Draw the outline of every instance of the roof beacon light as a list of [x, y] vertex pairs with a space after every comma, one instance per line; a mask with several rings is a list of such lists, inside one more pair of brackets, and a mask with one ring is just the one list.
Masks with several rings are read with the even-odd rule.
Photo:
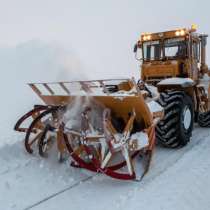
[[197, 25], [196, 24], [192, 24], [191, 26], [191, 30], [194, 31], [198, 30], [197, 29]]

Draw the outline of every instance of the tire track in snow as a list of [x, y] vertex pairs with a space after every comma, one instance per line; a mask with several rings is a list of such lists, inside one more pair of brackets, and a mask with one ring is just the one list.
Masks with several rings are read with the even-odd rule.
[[[209, 132], [205, 132], [205, 134], [200, 137], [199, 138], [200, 133], [198, 132], [197, 131], [191, 140], [191, 144], [188, 144], [188, 146], [184, 148], [181, 148], [180, 152], [176, 159], [174, 160], [172, 164], [167, 164], [162, 170], [146, 179], [141, 182], [141, 184], [147, 185], [148, 184], [153, 180], [159, 176], [164, 173], [175, 165], [179, 160], [183, 158], [184, 155], [202, 143], [202, 139], [207, 137], [209, 134]], [[76, 184], [65, 189], [60, 191], [57, 193], [52, 194], [52, 196], [48, 196], [47, 199], [44, 199], [40, 201], [42, 202], [38, 202], [34, 205], [31, 205], [30, 208], [26, 208], [23, 210], [28, 210], [38, 206], [64, 193], [76, 187], [82, 186], [78, 183], [76, 183]], [[89, 180], [93, 178], [93, 176], [90, 176], [88, 180], [84, 180], [81, 184], [82, 184]], [[194, 139], [195, 143], [192, 143]], [[169, 149], [168, 152], [170, 153]], [[94, 186], [94, 183], [93, 184]]]
[[94, 176], [90, 176], [77, 182], [72, 185], [68, 186], [68, 187], [61, 190], [50, 195], [35, 203], [23, 209], [24, 210], [29, 210], [49, 200], [57, 196], [63, 194], [61, 193], [65, 193], [65, 192], [70, 190], [74, 188], [87, 181], [91, 179], [95, 176], [96, 176], [95, 174]]
[[[154, 168], [151, 168], [150, 172], [154, 169], [154, 173], [148, 174], [149, 175], [145, 177], [141, 183], [141, 184], [146, 185], [150, 183], [153, 179], [159, 176], [172, 167], [187, 153], [202, 142], [202, 138], [206, 138], [210, 133], [210, 132], [207, 131], [209, 130], [196, 128], [194, 131], [192, 140], [191, 141], [187, 146], [188, 147], [183, 148], [180, 150], [178, 150], [176, 154], [174, 152], [173, 156], [168, 158], [172, 160], [167, 162], [166, 162], [165, 166], [161, 170], [157, 171], [156, 172]], [[86, 182], [91, 179], [96, 175], [92, 176], [89, 176], [80, 180], [69, 186], [51, 194], [43, 198], [38, 201], [31, 204], [26, 207], [25, 207], [21, 209], [28, 210], [33, 209], [33, 208], [38, 206], [60, 195], [64, 194], [64, 193], [80, 186]], [[165, 150], [165, 152], [158, 148], [156, 152], [157, 152], [157, 156], [161, 157], [159, 162], [164, 159], [164, 156], [169, 155], [171, 150]], [[13, 170], [11, 170], [3, 172], [3, 174], [12, 172], [16, 170], [15, 166]], [[21, 164], [19, 169], [27, 167], [28, 164]], [[201, 136], [200, 134], [200, 130], [204, 132]], [[3, 151], [4, 148], [0, 148], [0, 152]], [[21, 157], [22, 161], [23, 157]], [[161, 167], [161, 163], [159, 164]], [[163, 154], [166, 153], [166, 155]], [[18, 145], [13, 145], [16, 146]]]
[[[151, 181], [145, 184], [143, 189], [139, 189], [137, 188], [128, 192], [129, 196], [124, 199], [120, 204], [117, 209], [121, 210], [126, 209], [132, 205], [132, 209], [141, 209], [146, 206], [150, 209], [197, 209], [209, 209], [209, 204], [210, 204], [208, 195], [209, 193], [208, 187], [210, 186], [209, 177], [209, 168], [210, 164], [209, 159], [209, 136], [208, 136], [194, 146], [192, 150], [186, 152], [174, 165], [170, 167], [163, 173], [156, 177]], [[135, 202], [140, 197], [142, 198], [142, 202]], [[152, 204], [150, 198], [152, 196]]]
[[[174, 162], [169, 161], [166, 166], [163, 170], [157, 171], [151, 175], [148, 174], [147, 178], [141, 182], [141, 186], [146, 186], [153, 182], [155, 180], [160, 176], [176, 165], [178, 161], [179, 161], [187, 154], [191, 151], [193, 150], [200, 145], [202, 145], [202, 139], [206, 139], [210, 134], [209, 130], [205, 130], [205, 131], [201, 129], [200, 130], [205, 132], [201, 136], [199, 130], [199, 129], [196, 129], [193, 136], [192, 141], [188, 146], [178, 150], [178, 154], [176, 154], [176, 159], [172, 158]], [[38, 204], [35, 209], [46, 209], [47, 206], [53, 206], [58, 207], [57, 204], [58, 203], [64, 200], [72, 194], [70, 192], [76, 193], [74, 192], [76, 188], [72, 188], [72, 191], [68, 192], [66, 191], [61, 195], [56, 196], [51, 199], [50, 199], [45, 202], [41, 202], [40, 207]], [[86, 186], [87, 182], [76, 186], [77, 191], [79, 191], [83, 190], [88, 187], [89, 190], [94, 193], [88, 195], [91, 197], [86, 197], [86, 199], [90, 198], [89, 202], [94, 202], [92, 198], [96, 195], [94, 191], [98, 191], [96, 192], [100, 194], [100, 183], [98, 187], [97, 185], [97, 179], [95, 184], [94, 180], [95, 181], [94, 179], [91, 185]], [[114, 189], [112, 190], [112, 183], [110, 187], [111, 188], [107, 188], [110, 192], [107, 196], [108, 198], [113, 198], [113, 195], [110, 197], [111, 193], [112, 192], [120, 192], [120, 197], [125, 197], [134, 190], [139, 187], [138, 183], [136, 183], [136, 185], [131, 184], [126, 186], [126, 183], [124, 186], [126, 190], [126, 192], [122, 194], [122, 193], [119, 187], [119, 189]], [[167, 154], [170, 155], [171, 150], [167, 150]], [[159, 154], [161, 156], [161, 151], [157, 151]], [[159, 162], [159, 166], [160, 165], [165, 163]], [[115, 203], [111, 203], [110, 205], [115, 205]], [[103, 182], [104, 179], [102, 177], [101, 181]], [[119, 200], [117, 200], [118, 203], [122, 202]], [[172, 150], [175, 154], [176, 150]], [[105, 179], [107, 183], [109, 180]], [[78, 203], [79, 198], [77, 201], [74, 201]], [[119, 210], [122, 206], [121, 204]], [[54, 209], [58, 209], [60, 208], [56, 208]], [[100, 204], [104, 205], [103, 203]], [[113, 182], [115, 181], [114, 179]]]
[[[193, 137], [193, 138], [186, 147], [180, 148], [184, 150], [178, 155], [176, 159], [173, 159], [173, 160], [172, 164], [169, 164], [164, 168], [154, 175], [150, 177], [144, 181], [143, 179], [142, 183], [145, 184], [147, 184], [154, 180], [155, 179], [160, 176], [171, 168], [175, 166], [173, 165], [176, 165], [178, 161], [180, 161], [185, 155], [196, 147], [202, 144], [203, 141], [202, 140], [206, 138], [210, 135], [210, 132], [209, 132], [205, 135], [202, 136], [198, 138], [199, 134], [199, 131], [196, 136]], [[195, 138], [196, 140], [196, 142], [192, 144], [190, 144]]]

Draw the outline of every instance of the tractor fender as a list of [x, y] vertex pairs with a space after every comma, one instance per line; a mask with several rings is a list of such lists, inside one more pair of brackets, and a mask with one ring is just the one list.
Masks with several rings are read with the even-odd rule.
[[160, 81], [157, 85], [158, 87], [161, 86], [179, 86], [183, 88], [187, 87], [191, 87], [194, 86], [195, 83], [194, 82], [191, 78], [184, 78], [174, 77], [172, 78], [164, 79]]
[[190, 89], [194, 87], [195, 86], [195, 82], [190, 78], [185, 78], [173, 77], [175, 78], [170, 78], [162, 80], [157, 84], [157, 87], [159, 92], [163, 92], [163, 91], [171, 89], [176, 90], [176, 89], [179, 90], [183, 90], [187, 88], [187, 89], [191, 88]]
[[173, 77], [175, 78], [171, 78], [165, 79], [161, 81], [157, 84], [157, 88], [159, 93], [164, 92], [168, 90], [177, 91], [182, 91], [186, 93], [186, 94], [192, 98], [194, 106], [194, 108], [195, 112], [198, 108], [198, 104], [195, 89], [196, 83], [190, 78], [183, 78]]

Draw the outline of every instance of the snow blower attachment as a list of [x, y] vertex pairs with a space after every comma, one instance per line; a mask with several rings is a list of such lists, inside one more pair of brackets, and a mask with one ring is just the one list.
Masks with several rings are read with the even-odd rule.
[[59, 156], [59, 161], [63, 159], [65, 154], [69, 154], [72, 160], [71, 165], [75, 167], [84, 168], [88, 170], [105, 174], [114, 178], [126, 180], [141, 179], [148, 171], [155, 143], [155, 127], [157, 122], [163, 115], [162, 107], [155, 102], [151, 95], [149, 98], [146, 90], [141, 91], [133, 79], [125, 79], [121, 80], [108, 80], [86, 81], [70, 82], [29, 84], [30, 86], [47, 105], [37, 105], [29, 112], [19, 119], [15, 126], [15, 130], [21, 132], [25, 132], [25, 147], [28, 153], [32, 153], [36, 150], [41, 156], [46, 157], [49, 150], [55, 141], [56, 143]]

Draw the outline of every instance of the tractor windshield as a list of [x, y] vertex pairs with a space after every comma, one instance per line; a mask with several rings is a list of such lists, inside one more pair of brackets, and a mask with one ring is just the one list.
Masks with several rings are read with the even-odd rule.
[[155, 41], [148, 41], [143, 43], [143, 54], [144, 60], [148, 61], [151, 60], [161, 60], [162, 56], [162, 48], [159, 40]]
[[143, 60], [146, 61], [156, 60], [171, 59], [181, 58], [186, 56], [187, 54], [187, 44], [185, 38], [169, 38], [171, 39], [166, 39], [162, 41], [160, 40], [153, 41], [149, 41], [143, 42]]
[[184, 38], [172, 38], [170, 39], [166, 39], [164, 42], [164, 54], [167, 59], [180, 58], [185, 57], [187, 53], [187, 47], [186, 42]]

